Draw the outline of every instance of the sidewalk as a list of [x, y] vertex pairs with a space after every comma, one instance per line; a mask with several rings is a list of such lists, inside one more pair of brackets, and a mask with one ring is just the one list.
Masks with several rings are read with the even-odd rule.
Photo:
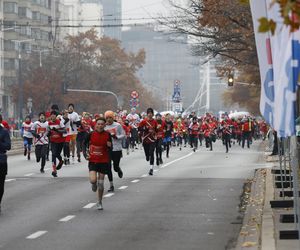
[[[280, 195], [281, 188], [275, 188], [274, 184], [275, 176], [272, 172], [272, 168], [266, 168], [264, 169], [258, 169], [256, 172], [252, 182], [249, 200], [246, 209], [243, 223], [236, 247], [237, 250], [243, 249], [243, 250], [247, 249], [256, 250], [260, 249], [265, 250], [289, 250], [300, 249], [300, 241], [293, 239], [285, 240], [279, 239], [279, 231], [284, 230], [295, 230], [297, 226], [293, 223], [280, 223], [280, 215], [285, 214], [293, 214], [293, 208], [271, 208], [270, 201], [273, 200], [284, 200]], [[266, 156], [265, 163], [273, 163], [273, 168], [278, 165], [278, 156], [273, 157], [267, 156], [271, 153], [266, 152]], [[292, 198], [285, 197], [285, 200], [292, 200]]]

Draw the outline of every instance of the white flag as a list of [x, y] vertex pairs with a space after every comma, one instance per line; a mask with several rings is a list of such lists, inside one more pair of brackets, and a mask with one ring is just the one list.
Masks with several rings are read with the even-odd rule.
[[274, 95], [273, 72], [273, 68], [270, 39], [270, 33], [259, 33], [258, 30], [259, 24], [258, 19], [262, 17], [267, 17], [267, 6], [265, 0], [251, 0], [250, 3], [254, 28], [256, 44], [259, 64], [261, 80], [261, 88], [260, 107], [260, 111], [262, 115], [269, 124], [273, 127]]
[[295, 32], [290, 32], [290, 27], [283, 24], [283, 20], [279, 13], [279, 4], [271, 4], [272, 0], [267, 0], [268, 5], [267, 12], [267, 16], [272, 19], [277, 23], [276, 32], [271, 38], [271, 45], [273, 62], [274, 74], [274, 128], [278, 133], [278, 137], [285, 137], [295, 135], [296, 106], [296, 92], [299, 73], [300, 51], [300, 46], [299, 41], [300, 35], [299, 31]]

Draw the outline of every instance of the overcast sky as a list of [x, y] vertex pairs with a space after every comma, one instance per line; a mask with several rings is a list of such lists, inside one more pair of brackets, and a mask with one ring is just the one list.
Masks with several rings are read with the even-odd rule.
[[153, 16], [157, 16], [158, 13], [164, 13], [165, 11], [164, 4], [165, 4], [169, 1], [167, 0], [122, 0], [122, 12], [123, 18], [136, 18]]

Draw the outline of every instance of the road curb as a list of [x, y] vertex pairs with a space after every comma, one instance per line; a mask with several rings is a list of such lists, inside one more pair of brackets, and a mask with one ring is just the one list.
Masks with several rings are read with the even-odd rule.
[[267, 169], [266, 172], [266, 184], [265, 199], [263, 211], [262, 225], [261, 240], [261, 249], [264, 250], [275, 250], [276, 248], [275, 240], [274, 223], [274, 219], [272, 209], [269, 201], [274, 199], [274, 190], [272, 176], [271, 169]]
[[263, 212], [265, 192], [266, 173], [266, 169], [258, 169], [255, 173], [251, 186], [251, 190], [249, 200], [246, 209], [242, 227], [237, 241], [236, 250], [246, 250], [244, 249], [252, 250], [256, 250], [260, 249], [261, 237], [261, 229]]

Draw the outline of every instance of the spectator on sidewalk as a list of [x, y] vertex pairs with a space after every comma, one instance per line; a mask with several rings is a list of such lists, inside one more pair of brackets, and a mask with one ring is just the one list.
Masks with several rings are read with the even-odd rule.
[[7, 157], [6, 152], [11, 149], [11, 142], [8, 130], [2, 125], [2, 115], [0, 115], [0, 124], [1, 122], [0, 131], [0, 214], [1, 212], [1, 203], [4, 192], [4, 188], [5, 180], [7, 173]]

